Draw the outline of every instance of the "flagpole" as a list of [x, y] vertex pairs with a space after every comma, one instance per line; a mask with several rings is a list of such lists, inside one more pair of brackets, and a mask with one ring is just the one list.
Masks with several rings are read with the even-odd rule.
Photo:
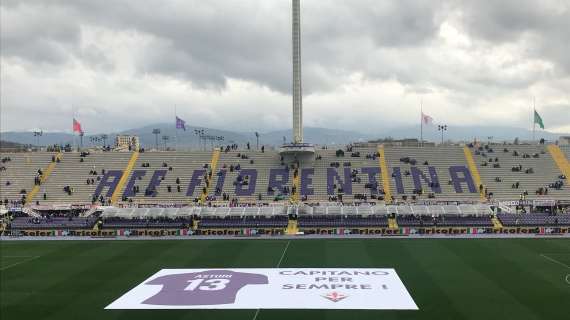
[[73, 150], [75, 150], [76, 146], [75, 130], [74, 132], [73, 128], [73, 123], [75, 119], [75, 112], [73, 104], [72, 105], [72, 137]]
[[532, 140], [534, 143], [535, 139], [535, 135], [536, 121], [535, 116], [536, 118], [536, 112], [535, 97], [533, 97], [533, 117], [532, 115], [533, 121], [533, 125]]
[[529, 104], [529, 121], [531, 124], [531, 128], [529, 128], [530, 130], [529, 129], [529, 134], [531, 134], [531, 141], [532, 141], [532, 133], [531, 133], [532, 129], [533, 119], [532, 108]]
[[[176, 151], [178, 151], [178, 129], [176, 125], [175, 126], [175, 141]], [[177, 123], [177, 113], [176, 104], [174, 106], [175, 116], [175, 120]]]
[[423, 99], [421, 99], [420, 102], [420, 108], [421, 112], [420, 117], [420, 146], [423, 147]]

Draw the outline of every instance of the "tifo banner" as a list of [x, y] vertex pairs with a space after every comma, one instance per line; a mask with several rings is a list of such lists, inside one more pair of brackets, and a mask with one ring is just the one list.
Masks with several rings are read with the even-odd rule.
[[417, 310], [418, 308], [394, 269], [328, 268], [281, 268], [277, 269], [165, 269], [161, 270], [106, 307], [106, 309], [384, 309]]

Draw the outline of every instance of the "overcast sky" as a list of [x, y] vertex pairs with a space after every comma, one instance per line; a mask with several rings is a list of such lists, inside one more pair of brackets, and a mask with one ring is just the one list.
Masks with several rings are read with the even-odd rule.
[[[1, 44], [0, 49], [1, 131], [41, 129], [52, 131], [71, 131], [72, 107], [87, 133], [116, 131], [159, 122], [174, 122], [174, 110], [191, 125], [246, 131], [283, 129], [291, 126], [291, 0], [239, 0], [121, 1], [79, 0], [65, 1], [1, 0], [0, 5]], [[419, 104], [423, 98], [424, 111], [440, 123], [455, 125], [499, 125], [528, 128], [533, 97], [548, 130], [570, 133], [570, 2], [566, 0], [513, 1], [301, 0], [304, 112], [306, 126], [349, 129], [368, 133], [377, 132], [382, 128], [419, 123]]]

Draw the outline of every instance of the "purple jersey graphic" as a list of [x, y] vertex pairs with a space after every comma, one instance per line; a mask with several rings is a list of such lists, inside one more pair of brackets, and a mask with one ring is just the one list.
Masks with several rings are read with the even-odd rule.
[[224, 270], [210, 270], [201, 272], [176, 274], [168, 275], [156, 278], [146, 283], [148, 285], [162, 285], [161, 291], [144, 301], [143, 304], [160, 305], [207, 305], [230, 304], [235, 302], [236, 296], [239, 290], [247, 285], [254, 284], [268, 284], [268, 279], [266, 275], [250, 273], [236, 272]]

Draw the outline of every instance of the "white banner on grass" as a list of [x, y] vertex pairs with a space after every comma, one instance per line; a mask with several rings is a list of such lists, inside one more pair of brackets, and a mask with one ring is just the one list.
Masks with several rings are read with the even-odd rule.
[[380, 309], [417, 310], [418, 308], [394, 269], [334, 268], [298, 268], [248, 269], [165, 269], [161, 270], [106, 307], [106, 309]]

